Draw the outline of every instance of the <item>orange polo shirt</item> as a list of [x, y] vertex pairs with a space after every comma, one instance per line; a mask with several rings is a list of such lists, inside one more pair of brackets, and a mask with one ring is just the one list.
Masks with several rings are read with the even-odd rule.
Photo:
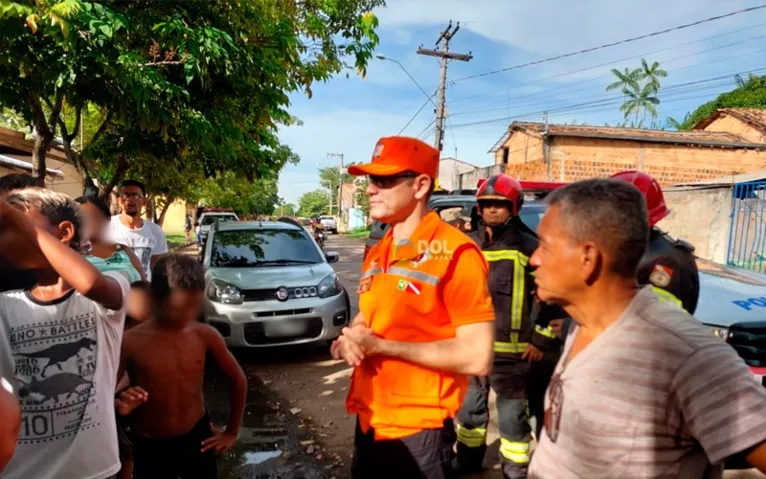
[[[479, 248], [468, 236], [441, 220], [436, 212], [429, 212], [406, 244], [397, 246], [393, 244], [393, 227], [368, 254], [363, 265], [359, 290], [360, 308], [368, 327], [385, 339], [416, 343], [454, 338], [458, 327], [479, 322], [493, 322], [495, 317], [487, 284], [488, 266]], [[397, 439], [428, 429], [442, 428], [444, 419], [455, 417], [461, 405], [468, 386], [468, 377], [457, 373], [434, 370], [396, 358], [381, 356], [367, 357], [354, 371], [347, 400], [348, 412], [358, 414], [363, 432], [374, 427], [376, 439]]]

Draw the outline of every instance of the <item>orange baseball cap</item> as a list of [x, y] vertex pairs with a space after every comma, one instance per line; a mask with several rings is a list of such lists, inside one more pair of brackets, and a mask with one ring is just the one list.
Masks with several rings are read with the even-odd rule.
[[367, 175], [388, 176], [395, 175], [407, 171], [411, 171], [421, 174], [426, 174], [432, 178], [437, 178], [440, 155], [439, 151], [427, 144], [415, 138], [397, 136], [393, 137], [380, 138], [376, 146], [370, 163], [349, 166], [348, 173], [357, 176]]

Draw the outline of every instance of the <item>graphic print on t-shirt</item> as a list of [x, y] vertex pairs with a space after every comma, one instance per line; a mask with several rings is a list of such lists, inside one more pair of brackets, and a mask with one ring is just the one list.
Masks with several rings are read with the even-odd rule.
[[140, 246], [138, 247], [133, 247], [131, 248], [139, 259], [144, 270], [145, 271], [151, 271], [151, 259], [153, 247], [146, 247]]
[[97, 353], [97, 330], [94, 311], [77, 315], [65, 316], [63, 321], [39, 323], [31, 322], [9, 328], [9, 336], [16, 377], [21, 383], [19, 395], [22, 399], [22, 422], [18, 440], [19, 444], [41, 443], [72, 436], [78, 432], [98, 425], [90, 416], [88, 405], [94, 402], [95, 385], [94, 381]]

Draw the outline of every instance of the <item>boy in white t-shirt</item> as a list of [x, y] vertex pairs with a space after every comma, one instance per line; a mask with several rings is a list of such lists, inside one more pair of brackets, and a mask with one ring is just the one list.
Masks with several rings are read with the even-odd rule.
[[0, 370], [13, 370], [13, 389], [21, 400], [21, 426], [14, 454], [1, 476], [10, 479], [103, 479], [114, 475], [120, 469], [114, 409], [114, 396], [124, 318], [123, 301], [130, 286], [120, 274], [102, 274], [79, 254], [81, 227], [78, 205], [66, 195], [39, 188], [21, 190], [0, 202], [0, 250], [13, 252], [8, 257], [20, 267], [33, 268], [38, 272], [38, 283], [29, 290], [10, 291], [0, 295]]

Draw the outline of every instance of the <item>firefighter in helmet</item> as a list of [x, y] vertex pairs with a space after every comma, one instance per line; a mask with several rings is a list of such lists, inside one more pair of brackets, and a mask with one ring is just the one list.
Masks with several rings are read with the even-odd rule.
[[612, 178], [630, 182], [645, 196], [651, 230], [649, 246], [639, 265], [637, 273], [639, 284], [651, 286], [662, 300], [678, 305], [692, 315], [696, 311], [699, 295], [699, 276], [695, 258], [693, 254], [694, 247], [685, 241], [671, 238], [655, 225], [670, 213], [665, 203], [664, 196], [658, 182], [646, 173], [635, 171], [624, 171], [612, 176]]
[[528, 419], [528, 382], [535, 379], [529, 374], [533, 362], [542, 361], [548, 351], [558, 352], [560, 344], [547, 322], [563, 311], [540, 304], [534, 297], [534, 283], [529, 259], [539, 243], [536, 236], [520, 219], [519, 214], [523, 200], [523, 193], [520, 183], [508, 175], [498, 174], [480, 183], [477, 195], [478, 210], [481, 217], [476, 230], [469, 235], [480, 247], [489, 265], [489, 285], [496, 317], [495, 356], [492, 373], [489, 377], [472, 377], [463, 405], [457, 416], [457, 454], [454, 471], [458, 476], [475, 472], [481, 469], [486, 447], [486, 435], [489, 419], [488, 398], [491, 387], [497, 394], [498, 423], [501, 437], [500, 451], [504, 478], [525, 478], [530, 457], [531, 430]]

